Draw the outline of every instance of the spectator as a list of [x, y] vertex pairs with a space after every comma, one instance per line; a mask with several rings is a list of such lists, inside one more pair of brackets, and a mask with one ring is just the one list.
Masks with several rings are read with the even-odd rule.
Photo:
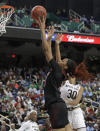
[[80, 19], [81, 23], [82, 21], [88, 23], [88, 20], [84, 14]]
[[88, 130], [86, 131], [94, 131], [94, 129], [91, 122], [89, 122], [89, 123], [86, 129]]
[[33, 28], [39, 28], [39, 27], [38, 23], [34, 22], [33, 22], [31, 26]]
[[64, 7], [61, 11], [61, 17], [64, 19], [62, 20], [67, 20], [67, 12], [65, 8]]
[[94, 17], [92, 15], [90, 18], [90, 24], [94, 24], [95, 20], [94, 22]]
[[6, 123], [7, 122], [3, 121], [2, 120], [1, 131], [6, 131]]
[[74, 18], [74, 22], [79, 23], [80, 21], [80, 20], [77, 16]]
[[96, 113], [96, 116], [99, 120], [100, 118], [100, 106], [99, 106], [95, 113]]
[[60, 9], [56, 9], [56, 16], [61, 16], [61, 10]]
[[94, 124], [94, 131], [98, 131], [99, 126], [97, 125], [99, 124]]
[[3, 126], [1, 126], [1, 131], [6, 131], [6, 126], [1, 125]]
[[49, 118], [48, 118], [45, 120], [44, 129], [43, 131], [52, 131], [52, 130]]
[[21, 126], [22, 121], [22, 117], [20, 113], [17, 113], [16, 115], [16, 119], [19, 126]]
[[16, 124], [12, 123], [9, 131], [18, 131], [15, 129], [15, 125]]
[[88, 91], [88, 95], [91, 99], [93, 96], [93, 94], [91, 88], [89, 88]]

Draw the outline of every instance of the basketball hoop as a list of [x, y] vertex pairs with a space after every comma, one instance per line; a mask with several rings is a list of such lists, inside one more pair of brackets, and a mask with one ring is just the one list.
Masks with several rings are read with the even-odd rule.
[[5, 27], [7, 22], [10, 18], [14, 12], [14, 8], [12, 6], [4, 5], [0, 7], [0, 36], [5, 33], [6, 33], [6, 31]]

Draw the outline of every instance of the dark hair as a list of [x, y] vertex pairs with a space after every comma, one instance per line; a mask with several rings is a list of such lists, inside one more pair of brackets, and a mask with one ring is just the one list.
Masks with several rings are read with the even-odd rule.
[[69, 58], [67, 64], [68, 70], [67, 68], [66, 73], [69, 73], [70, 77], [71, 75], [75, 75], [75, 70], [77, 66], [77, 64], [75, 63], [76, 62], [70, 59]]
[[93, 75], [92, 75], [89, 73], [85, 64], [85, 62], [80, 63], [77, 67], [77, 65], [76, 62], [70, 59], [69, 58], [67, 63], [68, 69], [66, 71], [67, 74], [69, 74], [69, 76], [74, 76], [79, 79], [83, 81], [88, 81], [93, 79], [94, 78]]

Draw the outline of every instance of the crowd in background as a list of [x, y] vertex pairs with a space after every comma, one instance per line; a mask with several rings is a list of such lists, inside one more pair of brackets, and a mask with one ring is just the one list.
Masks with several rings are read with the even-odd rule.
[[[11, 127], [11, 129], [18, 129], [24, 121], [27, 121], [27, 113], [34, 109], [37, 110], [38, 119], [37, 120], [38, 124], [41, 124], [41, 131], [52, 130], [51, 127], [49, 120], [49, 116], [45, 109], [44, 105], [45, 103], [43, 87], [45, 86], [45, 82], [47, 74], [49, 70], [46, 66], [45, 68], [41, 69], [35, 68], [18, 68], [4, 69], [0, 70], [0, 130], [3, 131], [9, 131]], [[94, 81], [92, 82], [87, 83], [84, 81], [85, 82], [80, 82], [81, 84], [84, 88], [83, 98], [82, 102], [81, 107], [83, 110], [84, 115], [86, 122], [87, 127], [87, 131], [97, 131], [96, 129], [100, 130], [100, 82], [100, 74], [97, 74]], [[6, 125], [6, 124], [10, 125], [10, 127]], [[5, 117], [8, 118], [8, 119], [3, 118]], [[4, 117], [1, 117], [2, 114]]]
[[[83, 16], [77, 15], [70, 15], [66, 9], [56, 9], [55, 12], [47, 12], [46, 23], [47, 26], [52, 25], [54, 25], [56, 30], [59, 31], [66, 31], [71, 32], [84, 33], [95, 34], [93, 33], [99, 34], [100, 32], [100, 22], [98, 25], [98, 23], [93, 16], [90, 16], [90, 18], [87, 18], [84, 14]], [[8, 25], [16, 26], [20, 27], [35, 28], [39, 28], [37, 23], [32, 19], [31, 14], [32, 7], [30, 6], [28, 9], [25, 5], [24, 7], [17, 8], [16, 6], [15, 10], [14, 14], [13, 14], [11, 19], [8, 23]]]

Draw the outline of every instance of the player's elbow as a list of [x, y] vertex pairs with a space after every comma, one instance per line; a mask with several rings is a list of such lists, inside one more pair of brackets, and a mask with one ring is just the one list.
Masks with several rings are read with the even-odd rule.
[[53, 57], [51, 53], [45, 52], [45, 56], [48, 63], [51, 59], [53, 59]]

